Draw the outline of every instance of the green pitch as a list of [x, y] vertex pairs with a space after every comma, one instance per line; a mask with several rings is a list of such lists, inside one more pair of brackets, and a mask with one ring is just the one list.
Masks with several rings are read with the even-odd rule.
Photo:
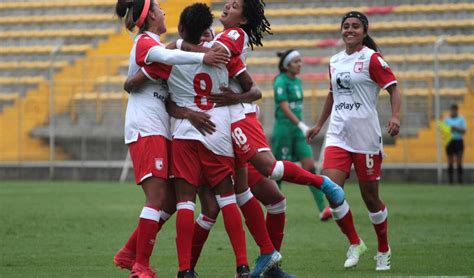
[[[355, 269], [343, 270], [343, 264], [348, 243], [332, 220], [325, 224], [318, 220], [315, 207], [308, 189], [300, 186], [284, 185], [284, 191], [287, 196], [287, 223], [282, 252], [284, 259], [283, 266], [285, 270], [301, 277], [349, 277], [455, 275], [474, 275], [474, 186], [452, 187], [445, 186], [384, 183], [380, 192], [389, 209], [389, 238], [392, 250], [392, 270], [385, 273], [376, 273], [373, 257], [376, 252], [376, 238], [360, 196], [357, 185], [348, 185], [346, 191], [360, 236], [370, 248]], [[128, 272], [116, 268], [112, 263], [113, 255], [124, 243], [134, 228], [143, 203], [143, 195], [140, 189], [132, 184], [77, 182], [2, 182], [0, 184], [0, 277], [128, 277]], [[234, 257], [220, 217], [204, 249], [197, 271], [201, 277], [234, 277]], [[174, 277], [177, 269], [174, 216], [159, 233], [151, 265], [157, 269], [159, 277]], [[258, 253], [256, 245], [247, 233], [248, 256], [252, 264]]]

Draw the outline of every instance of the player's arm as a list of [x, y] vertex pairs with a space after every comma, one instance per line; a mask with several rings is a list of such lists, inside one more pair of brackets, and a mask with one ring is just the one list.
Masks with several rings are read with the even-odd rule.
[[209, 100], [214, 103], [218, 106], [227, 106], [236, 104], [241, 103], [251, 103], [258, 100], [262, 98], [262, 92], [248, 72], [244, 71], [236, 77], [244, 92], [239, 94], [233, 91], [227, 87], [221, 87], [220, 89], [222, 93], [210, 96]]
[[173, 117], [179, 119], [188, 119], [191, 123], [200, 133], [204, 135], [213, 133], [216, 131], [216, 127], [214, 123], [210, 119], [211, 117], [207, 114], [203, 112], [195, 111], [185, 107], [181, 107], [176, 104], [172, 100], [168, 99], [166, 103], [167, 112]]
[[148, 64], [155, 62], [171, 65], [194, 64], [204, 63], [205, 64], [215, 66], [228, 63], [229, 58], [226, 54], [221, 52], [211, 51], [204, 53], [182, 51], [178, 49], [167, 49], [160, 46], [154, 46], [149, 50], [145, 59], [145, 63]]
[[320, 116], [315, 126], [314, 127], [309, 129], [306, 135], [307, 141], [310, 142], [320, 131], [322, 127], [325, 123], [329, 117], [331, 113], [334, 101], [332, 91], [330, 91], [327, 96]]
[[[299, 125], [300, 121], [302, 123], [290, 109], [288, 101], [282, 101], [279, 103], [280, 107], [285, 115], [293, 124], [298, 125]], [[306, 128], [308, 128], [307, 126]]]
[[124, 90], [128, 92], [129, 93], [137, 90], [149, 80], [149, 77], [145, 74], [143, 70], [139, 70], [134, 76], [128, 77], [124, 84]]
[[395, 136], [398, 135], [400, 129], [400, 125], [399, 114], [401, 106], [401, 97], [396, 83], [395, 83], [386, 88], [386, 89], [390, 95], [391, 109], [392, 112], [391, 117], [388, 122], [386, 127], [387, 131], [391, 136]]

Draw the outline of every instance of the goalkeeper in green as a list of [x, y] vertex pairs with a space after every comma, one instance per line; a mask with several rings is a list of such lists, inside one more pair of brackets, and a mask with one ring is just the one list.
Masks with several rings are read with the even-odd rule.
[[[275, 122], [272, 135], [272, 150], [277, 160], [300, 161], [303, 168], [308, 171], [315, 173], [315, 169], [312, 148], [306, 142], [306, 132], [308, 128], [302, 120], [303, 96], [303, 92], [300, 78], [296, 77], [301, 72], [302, 60], [300, 53], [295, 50], [289, 50], [278, 54], [280, 58], [279, 67], [280, 74], [274, 79], [275, 118]], [[324, 221], [329, 219], [331, 216], [329, 208], [325, 204], [324, 194], [318, 188], [310, 187], [313, 196], [319, 211], [319, 218]]]

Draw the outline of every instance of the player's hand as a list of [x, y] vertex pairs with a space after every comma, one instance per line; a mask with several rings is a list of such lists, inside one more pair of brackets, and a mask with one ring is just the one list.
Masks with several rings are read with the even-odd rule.
[[399, 117], [392, 116], [389, 120], [386, 126], [387, 131], [389, 135], [393, 137], [399, 134], [400, 126], [400, 120], [397, 118]]
[[220, 89], [221, 93], [217, 94], [213, 94], [209, 96], [209, 100], [214, 103], [215, 103], [216, 107], [225, 106], [227, 106], [239, 103], [238, 98], [238, 96], [234, 91], [227, 87], [221, 85]]
[[229, 56], [226, 53], [218, 52], [212, 49], [206, 53], [205, 54], [204, 56], [203, 63], [209, 65], [214, 66], [218, 66], [223, 64], [227, 64], [230, 60]]
[[211, 116], [203, 112], [193, 111], [192, 111], [187, 118], [196, 129], [203, 135], [210, 134], [208, 135], [213, 134], [216, 130], [216, 125], [210, 120]]
[[312, 141], [315, 136], [320, 132], [321, 128], [320, 126], [316, 125], [315, 127], [311, 128], [309, 128], [306, 134], [306, 139], [308, 144]]

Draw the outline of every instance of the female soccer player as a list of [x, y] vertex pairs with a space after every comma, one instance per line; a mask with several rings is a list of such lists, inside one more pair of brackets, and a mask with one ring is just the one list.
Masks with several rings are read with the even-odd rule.
[[[375, 257], [376, 263], [376, 270], [389, 270], [391, 252], [387, 237], [387, 210], [386, 206], [379, 197], [379, 185], [381, 166], [383, 156], [382, 149], [382, 137], [376, 109], [376, 105], [378, 94], [381, 88], [387, 90], [390, 95], [392, 115], [386, 126], [387, 131], [390, 136], [396, 136], [399, 132], [400, 125], [399, 114], [401, 103], [400, 94], [397, 87], [397, 81], [389, 66], [383, 59], [376, 44], [368, 34], [369, 24], [367, 17], [360, 12], [352, 11], [343, 16], [341, 23], [341, 33], [346, 49], [331, 57], [329, 66], [330, 82], [330, 90], [325, 102], [323, 110], [315, 126], [308, 131], [307, 137], [309, 141], [319, 133], [327, 118], [331, 116], [328, 130], [326, 136], [326, 144], [323, 167], [323, 172], [342, 187], [350, 173], [351, 165], [354, 164], [362, 197], [368, 210], [369, 217], [374, 227], [378, 241], [378, 251]], [[351, 244], [349, 248], [344, 266], [348, 268], [357, 265], [360, 256], [368, 249], [355, 230], [349, 205], [346, 202], [330, 210], [341, 230], [348, 238]]]
[[[301, 73], [302, 61], [300, 53], [296, 50], [291, 49], [284, 52], [279, 52], [280, 61], [278, 66], [280, 73], [274, 80], [275, 120], [272, 135], [272, 151], [277, 160], [299, 161], [304, 169], [314, 174], [315, 172], [312, 147], [306, 141], [305, 136], [309, 128], [303, 121], [303, 89], [301, 83], [301, 79], [297, 77]], [[319, 210], [319, 218], [324, 221], [329, 219], [331, 215], [329, 207], [325, 206], [324, 196], [320, 190], [314, 187], [309, 187]]]
[[[174, 202], [174, 192], [167, 186], [168, 172], [168, 146], [170, 137], [169, 132], [169, 117], [166, 111], [164, 103], [168, 93], [162, 83], [155, 83], [149, 82], [138, 90], [130, 92], [127, 108], [125, 123], [125, 142], [129, 147], [135, 175], [136, 183], [142, 186], [146, 199], [145, 205], [141, 213], [138, 225], [126, 244], [114, 257], [114, 262], [117, 266], [131, 270], [131, 277], [157, 277], [149, 266], [149, 259], [151, 255], [157, 233], [161, 227], [160, 220], [167, 213], [162, 213], [161, 209], [168, 202]], [[187, 64], [204, 62], [216, 65], [228, 61], [224, 56], [214, 52], [204, 54], [167, 50], [160, 43], [159, 36], [167, 31], [164, 21], [165, 14], [154, 0], [143, 0], [127, 1], [119, 0], [116, 5], [116, 14], [121, 18], [125, 18], [125, 25], [128, 30], [133, 31], [135, 27], [139, 27], [139, 34], [135, 40], [130, 56], [129, 75], [135, 74], [141, 67], [154, 61], [158, 61], [168, 64]]]

